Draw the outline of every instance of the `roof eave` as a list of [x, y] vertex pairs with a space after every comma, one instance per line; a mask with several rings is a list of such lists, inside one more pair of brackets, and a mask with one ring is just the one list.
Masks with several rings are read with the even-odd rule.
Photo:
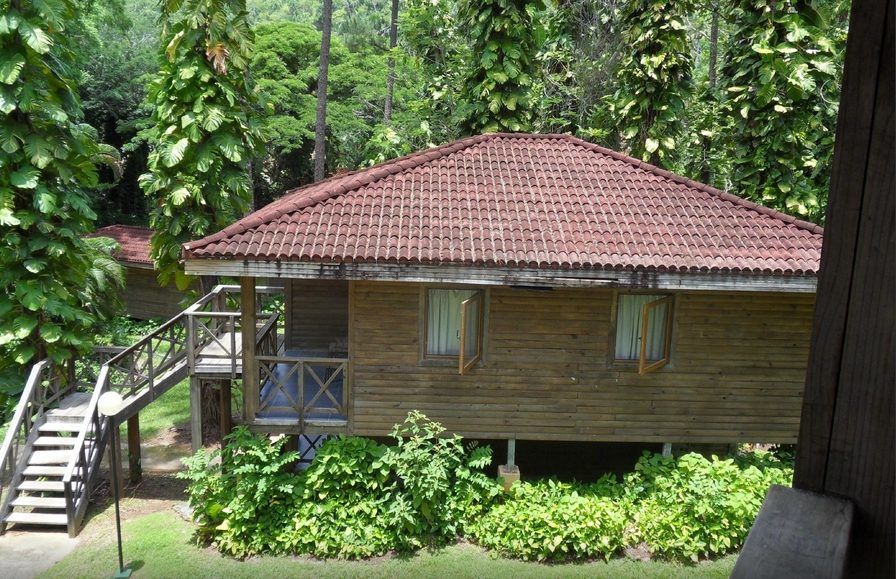
[[817, 284], [816, 274], [720, 272], [668, 272], [640, 270], [594, 269], [548, 269], [388, 263], [320, 263], [285, 261], [269, 261], [242, 259], [210, 259], [188, 258], [184, 261], [187, 274], [244, 277], [394, 281], [418, 283], [454, 283], [497, 286], [518, 285], [546, 287], [594, 287], [673, 290], [777, 292], [815, 293]]

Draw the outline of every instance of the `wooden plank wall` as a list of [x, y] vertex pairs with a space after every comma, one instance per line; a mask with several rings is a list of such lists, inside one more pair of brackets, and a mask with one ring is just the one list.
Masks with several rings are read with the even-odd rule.
[[286, 302], [285, 307], [288, 312], [286, 327], [286, 348], [307, 351], [319, 351], [327, 356], [331, 343], [340, 340], [347, 343], [348, 331], [348, 282], [343, 280], [295, 280], [286, 280]]
[[894, 496], [896, 461], [893, 445], [896, 434], [896, 360], [894, 354], [896, 255], [896, 175], [894, 171], [894, 132], [896, 43], [894, 39], [894, 0], [855, 0], [852, 11], [823, 252], [802, 427], [799, 442], [794, 483], [798, 488], [850, 498], [857, 508], [847, 571], [849, 577], [893, 577], [896, 572], [896, 522]]
[[795, 442], [798, 428], [814, 297], [804, 294], [676, 293], [672, 364], [650, 375], [639, 376], [635, 367], [614, 366], [607, 361], [615, 293], [605, 289], [562, 289], [549, 292], [496, 287], [488, 290], [487, 327], [483, 362], [466, 376], [458, 375], [456, 367], [421, 362], [420, 331], [420, 285], [361, 281], [352, 283], [353, 331], [351, 344], [353, 409], [350, 423], [354, 434], [384, 435], [412, 409], [418, 409], [466, 437], [647, 442]]
[[147, 268], [126, 267], [126, 289], [123, 294], [126, 315], [139, 319], [145, 319], [160, 318], [167, 319], [182, 311], [183, 307], [184, 294], [178, 291], [172, 284], [163, 288], [158, 284], [155, 271]]

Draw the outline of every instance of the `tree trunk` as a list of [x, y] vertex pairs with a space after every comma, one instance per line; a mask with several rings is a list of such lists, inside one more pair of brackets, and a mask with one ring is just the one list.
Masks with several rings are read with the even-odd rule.
[[316, 122], [314, 156], [314, 178], [317, 182], [325, 177], [326, 145], [326, 117], [328, 73], [330, 50], [332, 11], [332, 0], [324, 0], [322, 18], [322, 36], [317, 94]]
[[392, 0], [389, 40], [390, 55], [388, 61], [387, 90], [384, 108], [384, 124], [390, 124], [392, 115], [395, 73], [395, 65], [394, 50], [397, 45], [398, 19], [399, 0]]
[[719, 9], [718, 5], [713, 5], [712, 12], [710, 38], [710, 44], [708, 79], [710, 88], [714, 90], [717, 86], [717, 70], [718, 48], [719, 22]]

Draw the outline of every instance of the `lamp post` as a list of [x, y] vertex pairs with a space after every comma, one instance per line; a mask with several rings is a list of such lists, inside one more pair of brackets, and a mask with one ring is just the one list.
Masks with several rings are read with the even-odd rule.
[[124, 569], [119, 502], [119, 480], [118, 473], [119, 469], [118, 460], [119, 436], [119, 425], [116, 417], [123, 407], [123, 398], [116, 392], [110, 391], [101, 395], [97, 404], [98, 412], [109, 419], [112, 432], [112, 443], [111, 450], [113, 493], [114, 497], [118, 552], [118, 572], [114, 575], [114, 579], [131, 577], [131, 569]]

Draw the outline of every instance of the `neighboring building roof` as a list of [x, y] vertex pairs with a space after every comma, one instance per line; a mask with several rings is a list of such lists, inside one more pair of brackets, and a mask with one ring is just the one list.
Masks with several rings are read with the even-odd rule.
[[153, 233], [151, 229], [145, 227], [115, 224], [97, 230], [90, 236], [97, 237], [109, 237], [118, 242], [120, 246], [119, 250], [115, 252], [114, 256], [119, 262], [152, 266], [153, 262], [150, 258], [150, 241]]
[[325, 263], [396, 263], [550, 269], [608, 269], [668, 271], [817, 274], [822, 243], [822, 228], [679, 176], [614, 151], [565, 135], [490, 134], [471, 137], [287, 192], [283, 197], [209, 237], [183, 245], [184, 258]]

